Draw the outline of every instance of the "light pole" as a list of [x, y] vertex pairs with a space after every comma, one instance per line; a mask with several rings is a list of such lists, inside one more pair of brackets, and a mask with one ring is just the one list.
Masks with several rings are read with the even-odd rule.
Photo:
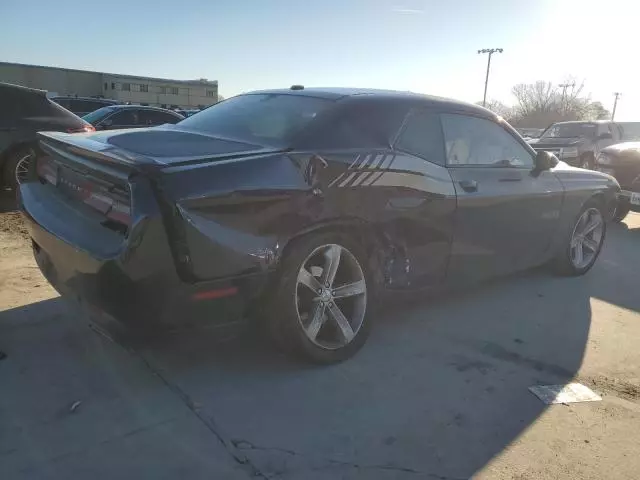
[[488, 58], [486, 74], [484, 91], [483, 100], [483, 108], [486, 104], [486, 100], [488, 83], [491, 60], [491, 56], [495, 53], [502, 53], [504, 49], [500, 48], [492, 48], [490, 49], [484, 49], [478, 50], [477, 54], [483, 54], [488, 53]]
[[571, 83], [559, 84], [559, 87], [562, 88], [562, 92], [561, 105], [563, 112], [563, 114], [566, 113], [566, 107], [565, 103], [566, 89], [569, 87], [575, 87], [575, 82]]
[[618, 99], [621, 95], [621, 93], [619, 92], [614, 92], [614, 97], [615, 97], [612, 114], [611, 121], [613, 121], [615, 116]]

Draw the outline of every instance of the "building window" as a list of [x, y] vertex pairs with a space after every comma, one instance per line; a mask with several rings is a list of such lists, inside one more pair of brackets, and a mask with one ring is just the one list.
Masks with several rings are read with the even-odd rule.
[[141, 84], [140, 87], [140, 91], [143, 92], [148, 92], [148, 85], [146, 84]]
[[138, 92], [140, 91], [140, 85], [138, 84], [131, 84], [131, 91]]
[[115, 82], [111, 82], [111, 89], [114, 90], [115, 90]]
[[131, 89], [131, 84], [129, 83], [123, 83], [121, 89], [124, 91], [130, 91]]
[[107, 90], [108, 88], [108, 83], [106, 82], [104, 82], [104, 90]]
[[160, 87], [159, 88], [159, 93], [162, 94], [166, 94], [167, 92], [167, 87], [162, 86]]
[[215, 92], [212, 90], [207, 90], [206, 92], [206, 96], [209, 97], [215, 97]]
[[178, 87], [170, 87], [170, 91], [169, 93], [173, 95], [177, 95], [179, 94], [179, 90]]
[[161, 108], [165, 108], [168, 106], [165, 104], [161, 104]]

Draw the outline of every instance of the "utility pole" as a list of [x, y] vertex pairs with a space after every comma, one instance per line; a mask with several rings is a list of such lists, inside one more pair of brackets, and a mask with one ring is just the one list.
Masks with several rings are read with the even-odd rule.
[[566, 89], [569, 87], [575, 87], [575, 82], [571, 83], [559, 84], [559, 87], [563, 89], [562, 91], [561, 106], [564, 114], [565, 112], [566, 114], [566, 103], [565, 105]]
[[612, 114], [611, 119], [613, 121], [615, 117], [616, 109], [618, 101], [618, 99], [621, 95], [621, 93], [619, 92], [614, 92], [614, 97], [615, 97]]
[[491, 62], [491, 58], [494, 53], [502, 53], [504, 49], [500, 48], [492, 48], [490, 49], [484, 49], [478, 50], [477, 54], [483, 54], [488, 53], [488, 58], [486, 74], [484, 91], [483, 100], [483, 108], [486, 104], [486, 101], [488, 82], [490, 68]]

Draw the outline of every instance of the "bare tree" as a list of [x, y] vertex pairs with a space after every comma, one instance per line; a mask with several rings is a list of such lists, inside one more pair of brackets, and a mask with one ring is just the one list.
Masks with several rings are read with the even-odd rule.
[[[493, 99], [488, 99], [486, 102], [485, 107], [500, 116], [508, 120], [512, 117], [513, 113], [513, 108], [497, 100]], [[475, 104], [482, 106], [483, 101], [479, 101]]]
[[532, 84], [521, 84], [515, 85], [512, 89], [512, 93], [515, 97], [517, 102], [516, 111], [519, 116], [524, 117], [537, 113], [553, 111], [557, 105], [557, 93], [551, 82], [538, 81]]
[[563, 83], [561, 88], [555, 87], [551, 82], [543, 81], [538, 81], [532, 84], [520, 84], [513, 87], [512, 92], [516, 99], [516, 103], [511, 123], [521, 127], [545, 127], [554, 122], [576, 120], [587, 120], [603, 118], [609, 118], [609, 113], [597, 102], [591, 102], [590, 97], [583, 94], [584, 82], [579, 82], [573, 78], [569, 78]]

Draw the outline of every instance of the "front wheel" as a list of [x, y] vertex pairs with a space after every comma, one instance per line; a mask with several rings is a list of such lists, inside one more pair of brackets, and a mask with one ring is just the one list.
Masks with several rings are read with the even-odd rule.
[[568, 239], [556, 258], [555, 263], [557, 272], [563, 275], [576, 276], [585, 274], [594, 264], [601, 250], [606, 234], [606, 224], [603, 213], [597, 202], [589, 201], [579, 214]]
[[348, 235], [329, 232], [304, 237], [296, 242], [287, 253], [283, 260], [276, 290], [269, 307], [268, 319], [270, 333], [280, 347], [314, 363], [328, 364], [345, 360], [357, 352], [365, 342], [371, 327], [370, 313], [367, 308], [370, 300], [369, 288], [372, 284], [364, 255], [359, 245]]

